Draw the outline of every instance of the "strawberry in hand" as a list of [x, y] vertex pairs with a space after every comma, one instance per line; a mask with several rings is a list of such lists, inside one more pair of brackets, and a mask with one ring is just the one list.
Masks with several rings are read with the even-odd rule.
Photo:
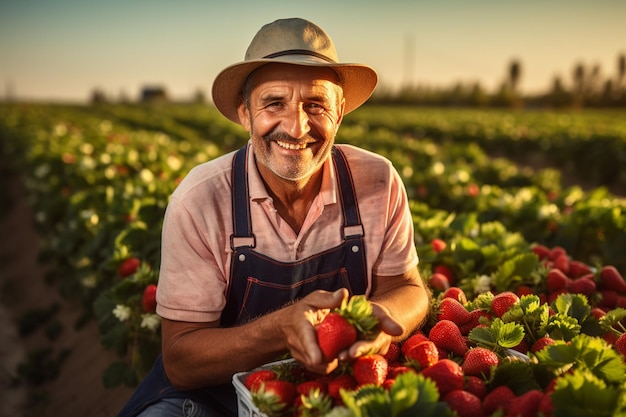
[[369, 301], [362, 295], [357, 295], [348, 299], [344, 299], [340, 307], [329, 312], [320, 323], [315, 326], [318, 344], [323, 354], [325, 362], [331, 362], [344, 350], [348, 348], [358, 340], [370, 340], [375, 338], [380, 331], [378, 319], [373, 314], [373, 308]]

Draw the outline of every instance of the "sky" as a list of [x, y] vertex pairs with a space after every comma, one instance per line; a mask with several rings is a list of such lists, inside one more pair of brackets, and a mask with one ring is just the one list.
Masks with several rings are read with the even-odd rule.
[[566, 83], [571, 82], [574, 65], [599, 66], [602, 79], [616, 76], [618, 55], [626, 53], [626, 0], [620, 0], [331, 0], [302, 1], [298, 0], [175, 0], [0, 0], [0, 98], [57, 101], [87, 101], [96, 87], [113, 99], [124, 96], [135, 100], [144, 86], [163, 86], [173, 99], [187, 99], [200, 90], [208, 97], [214, 77], [226, 66], [242, 60], [249, 42], [261, 26], [279, 18], [302, 17], [317, 23], [333, 38], [341, 61], [369, 64], [379, 72], [381, 89], [394, 89], [407, 84], [446, 88], [459, 82], [467, 84], [478, 82], [489, 91], [494, 91], [506, 79], [511, 61], [518, 60], [521, 65], [520, 90], [526, 94], [547, 91], [557, 75]]

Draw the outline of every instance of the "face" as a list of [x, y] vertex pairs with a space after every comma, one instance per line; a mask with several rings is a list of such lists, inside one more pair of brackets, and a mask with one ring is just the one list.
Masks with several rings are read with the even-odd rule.
[[239, 107], [239, 116], [243, 126], [250, 132], [256, 159], [262, 173], [266, 170], [283, 179], [290, 181], [306, 181], [319, 171], [330, 154], [335, 136], [343, 116], [344, 102], [337, 74], [330, 69], [313, 67], [299, 67], [277, 64], [268, 64], [255, 71], [248, 80], [247, 95], [249, 96]]

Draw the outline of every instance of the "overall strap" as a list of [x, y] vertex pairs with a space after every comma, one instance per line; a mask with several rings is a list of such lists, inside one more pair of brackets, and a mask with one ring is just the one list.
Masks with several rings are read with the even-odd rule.
[[342, 231], [344, 240], [356, 237], [360, 237], [364, 235], [364, 229], [361, 222], [354, 184], [353, 179], [345, 154], [337, 147], [333, 147], [332, 153], [333, 157], [333, 162], [336, 170], [340, 188], [340, 196], [344, 217], [344, 226]]
[[231, 249], [233, 250], [237, 247], [245, 246], [256, 247], [256, 241], [252, 229], [249, 199], [249, 191], [247, 162], [249, 145], [246, 145], [237, 151], [233, 159], [232, 178], [232, 201], [233, 223], [233, 233], [230, 238]]

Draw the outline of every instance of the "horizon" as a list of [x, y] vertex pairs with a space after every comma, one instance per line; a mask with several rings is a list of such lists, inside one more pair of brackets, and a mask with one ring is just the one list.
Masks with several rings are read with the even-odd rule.
[[124, 95], [132, 100], [138, 98], [143, 87], [154, 85], [164, 87], [174, 101], [189, 98], [201, 90], [210, 102], [211, 83], [220, 70], [242, 59], [249, 42], [260, 27], [278, 18], [300, 16], [319, 24], [332, 37], [342, 61], [372, 65], [380, 75], [379, 90], [411, 85], [446, 88], [458, 83], [466, 85], [478, 83], [490, 94], [508, 77], [508, 67], [513, 59], [521, 64], [520, 91], [524, 96], [548, 91], [557, 75], [567, 86], [572, 83], [574, 67], [580, 64], [589, 72], [595, 66], [599, 67], [601, 80], [616, 76], [618, 56], [626, 53], [626, 3], [618, 0], [600, 0], [592, 3], [584, 0], [527, 1], [522, 3], [506, 3], [495, 0], [476, 0], [471, 3], [460, 0], [428, 1], [390, 0], [386, 3], [350, 0], [339, 3], [321, 0], [312, 5], [282, 0], [260, 5], [250, 0], [226, 3], [217, 1], [185, 0], [173, 5], [163, 0], [128, 3], [116, 0], [102, 4], [86, 4], [75, 0], [44, 1], [1, 0], [0, 5], [0, 98], [40, 101], [89, 101], [93, 91], [99, 89], [112, 99]]

